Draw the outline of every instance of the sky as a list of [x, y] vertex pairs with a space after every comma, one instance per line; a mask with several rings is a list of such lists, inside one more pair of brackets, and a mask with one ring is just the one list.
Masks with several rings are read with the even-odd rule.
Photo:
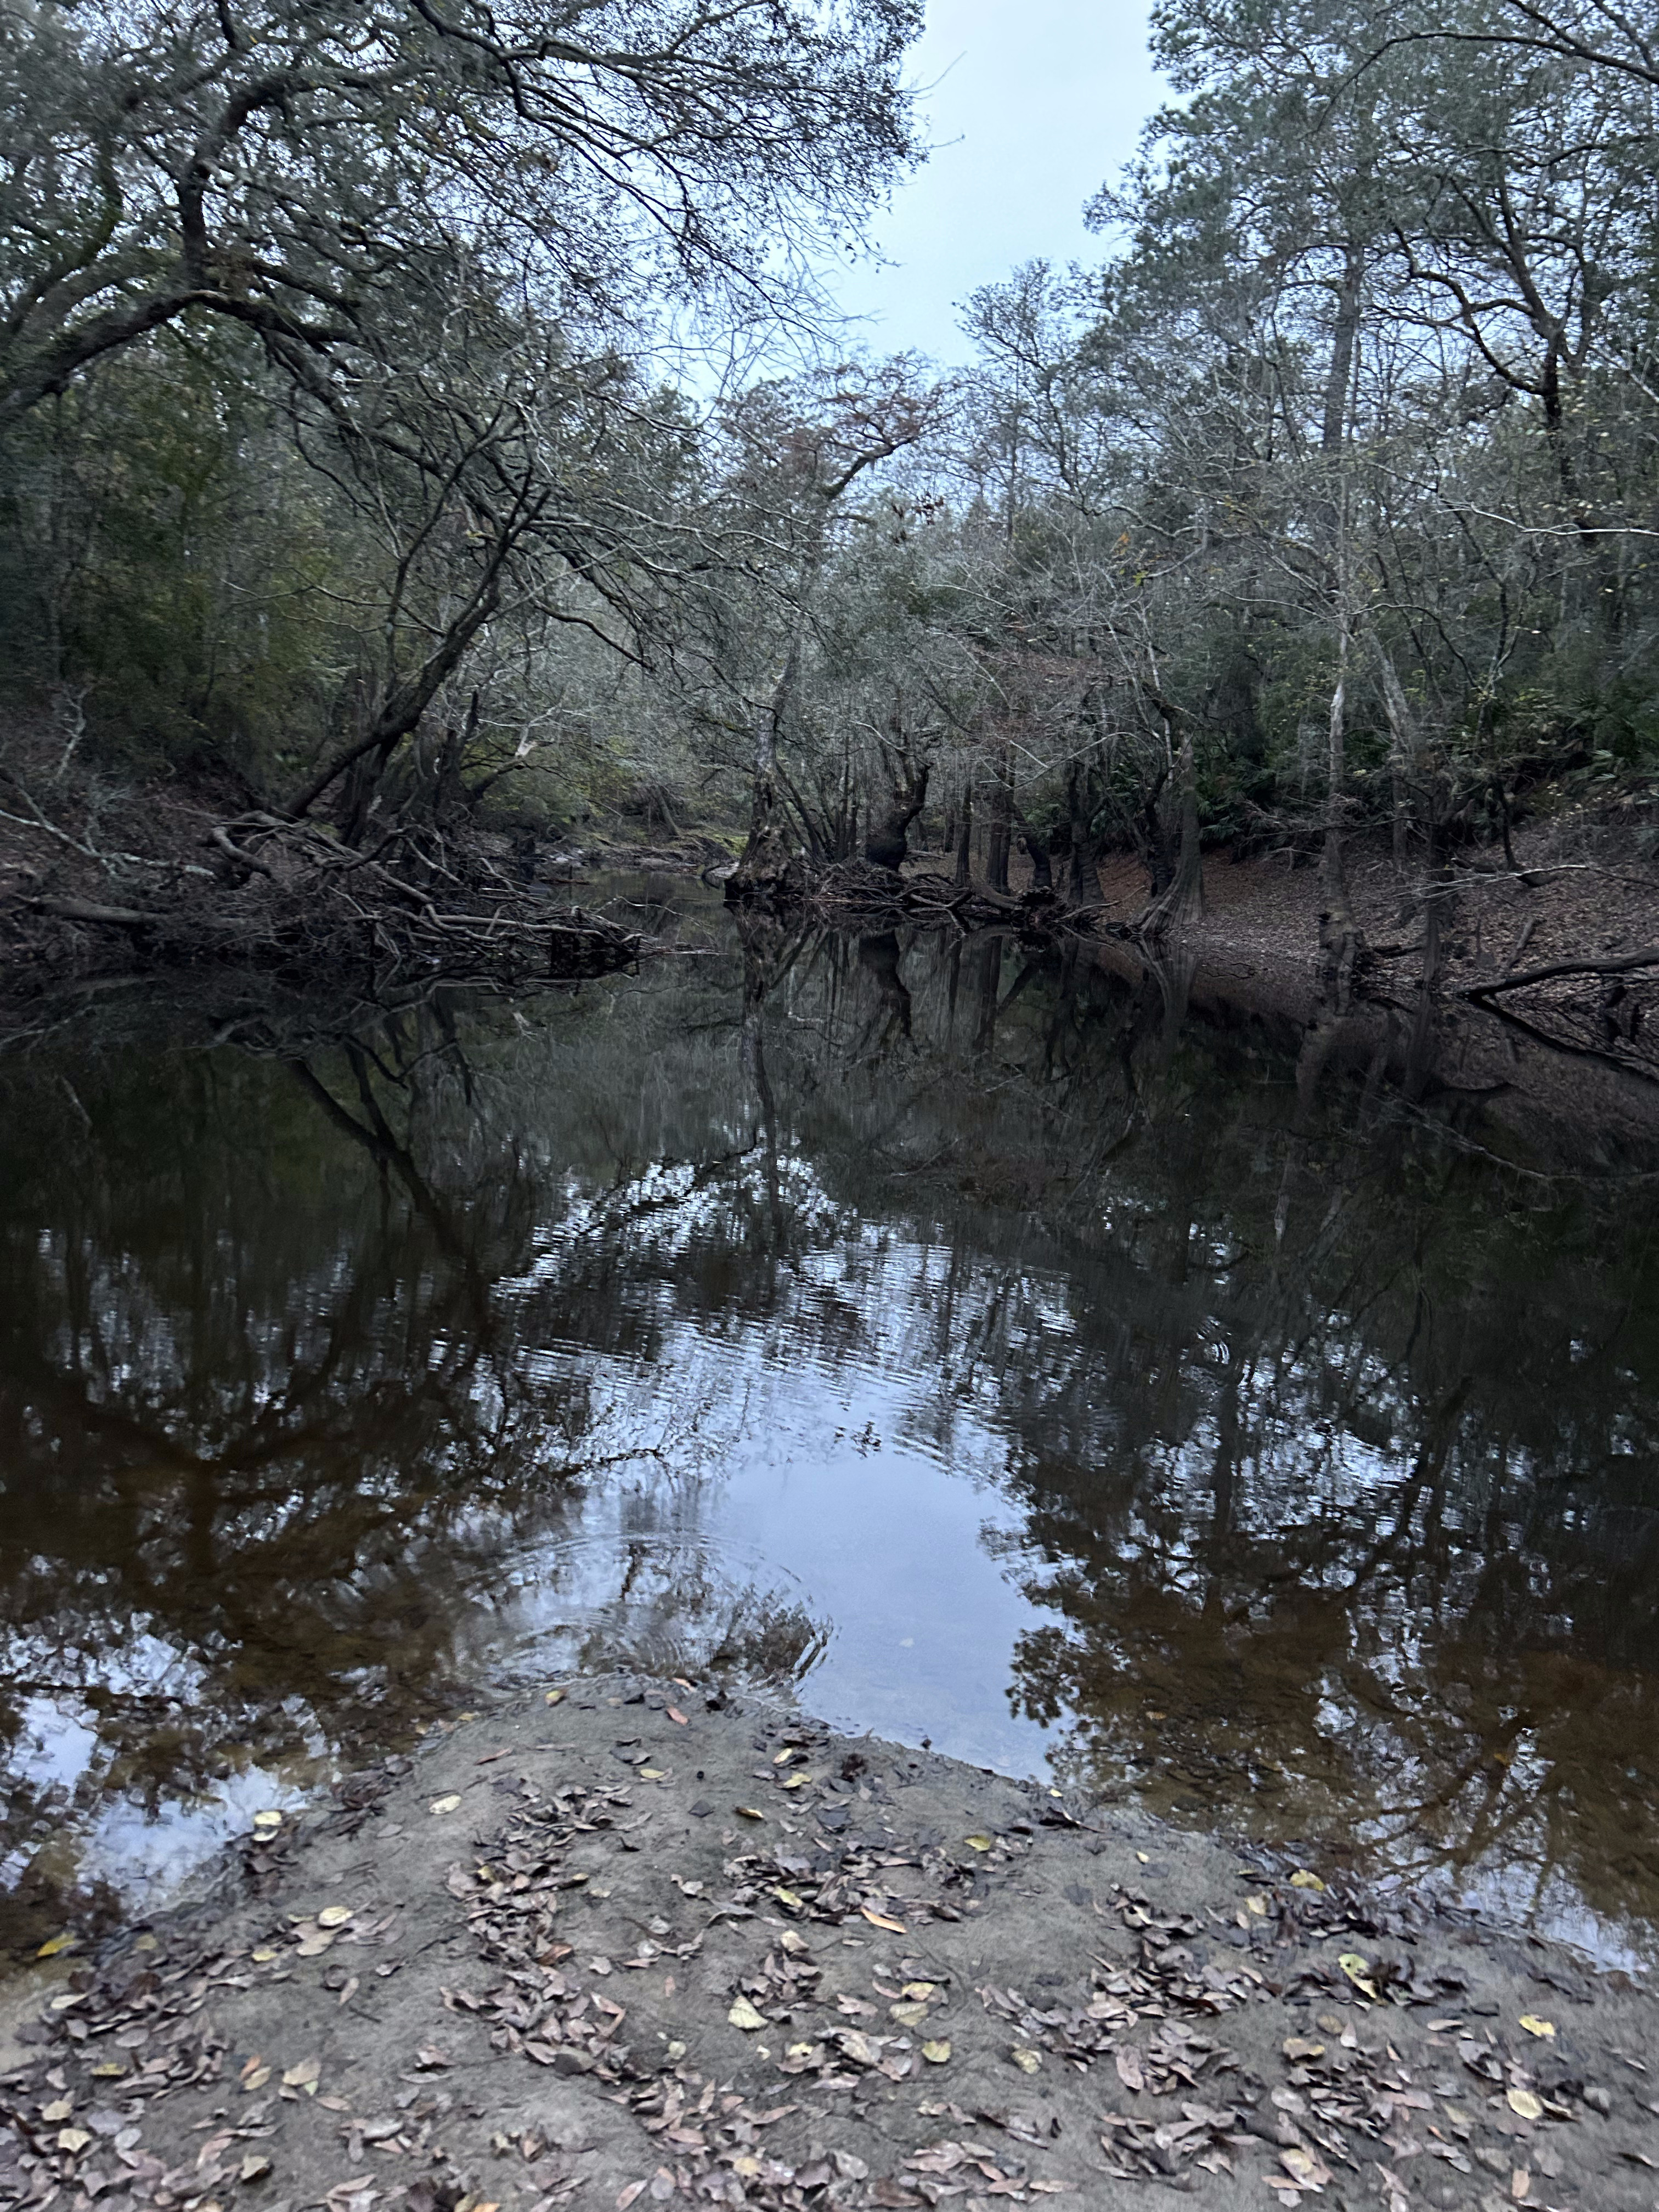
[[1042, 256], [1059, 266], [1103, 258], [1103, 244], [1085, 228], [1083, 205], [1133, 155], [1142, 122], [1158, 103], [1161, 89], [1146, 54], [1146, 9], [1140, 0], [929, 0], [926, 33], [911, 58], [911, 82], [926, 88], [921, 108], [932, 157], [872, 224], [872, 239], [890, 266], [858, 266], [838, 272], [831, 285], [842, 312], [861, 318], [860, 341], [875, 355], [915, 349], [943, 363], [963, 360], [968, 349], [957, 327], [957, 306], [978, 286], [1003, 278], [1018, 263]]

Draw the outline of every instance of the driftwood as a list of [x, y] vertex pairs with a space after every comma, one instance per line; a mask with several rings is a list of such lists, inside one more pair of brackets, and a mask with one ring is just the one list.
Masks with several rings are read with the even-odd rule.
[[255, 812], [211, 827], [204, 842], [221, 858], [217, 869], [179, 868], [171, 886], [149, 886], [143, 908], [68, 896], [40, 896], [23, 902], [27, 910], [88, 930], [120, 931], [144, 958], [159, 963], [233, 963], [299, 975], [325, 971], [377, 994], [395, 996], [436, 980], [513, 987], [610, 972], [637, 959], [642, 939], [607, 918], [556, 905], [534, 886], [514, 882], [473, 845], [447, 841], [431, 828], [393, 830], [369, 851], [353, 850], [314, 825]]
[[[727, 902], [772, 910], [804, 909], [823, 921], [851, 927], [884, 926], [902, 919], [950, 923], [963, 930], [1011, 927], [1030, 936], [1048, 937], [1070, 930], [1087, 931], [1098, 922], [1103, 910], [1097, 906], [1072, 906], [1051, 890], [1033, 890], [1020, 896], [999, 893], [981, 884], [959, 884], [942, 874], [925, 871], [906, 876], [864, 860], [811, 864], [797, 855], [785, 873], [760, 890], [733, 878], [726, 882]], [[1108, 924], [1114, 934], [1131, 934], [1128, 925]]]

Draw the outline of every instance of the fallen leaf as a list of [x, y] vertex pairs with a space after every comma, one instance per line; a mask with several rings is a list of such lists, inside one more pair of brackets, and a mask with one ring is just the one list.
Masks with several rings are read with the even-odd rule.
[[664, 1771], [649, 1766], [644, 1766], [635, 1770], [639, 1778], [657, 1782], [665, 1781], [666, 1777]]
[[84, 2130], [70, 2126], [61, 2129], [57, 2137], [57, 2147], [61, 2151], [76, 2154], [93, 2141], [90, 2133]]
[[1531, 2092], [1517, 2087], [1510, 2087], [1506, 2094], [1506, 2101], [1510, 2110], [1518, 2117], [1529, 2121], [1535, 2121], [1542, 2118], [1543, 2107], [1540, 2099]]
[[1324, 1881], [1316, 1874], [1307, 1869], [1296, 1869], [1290, 1878], [1291, 1887], [1322, 1893], [1326, 1887]]
[[270, 2079], [272, 2069], [269, 2065], [262, 2065], [245, 2075], [240, 2085], [246, 2094], [252, 2094], [266, 2086]]
[[1150, 1854], [1143, 1850], [1137, 1850], [1135, 1855], [1138, 1861], [1144, 1864], [1150, 1864]]
[[775, 1887], [773, 1893], [775, 1898], [788, 1910], [805, 1910], [805, 1900], [798, 1894], [784, 1887]]
[[66, 1931], [52, 1936], [40, 1946], [35, 1955], [40, 1958], [50, 1958], [76, 1948], [79, 1939], [73, 1934]]
[[796, 1771], [784, 1778], [781, 1786], [787, 1790], [796, 1790], [809, 1785], [811, 1777], [804, 1771]]
[[767, 1816], [761, 1810], [746, 1805], [739, 1804], [733, 1808], [738, 1814], [746, 1819], [756, 1821], [763, 1821]]
[[1370, 1976], [1371, 1971], [1366, 1960], [1358, 1954], [1340, 1954], [1338, 1963], [1346, 1977], [1372, 2002], [1381, 2002], [1379, 1994]]
[[891, 1916], [879, 1912], [869, 1905], [865, 1905], [860, 1908], [861, 1916], [871, 1924], [887, 1931], [897, 1934], [908, 1933], [907, 1923]]
[[451, 2063], [449, 2057], [441, 2048], [429, 2045], [417, 2048], [414, 2062], [417, 2068], [427, 2070], [436, 2070], [448, 2068]]
[[764, 2017], [753, 2004], [745, 1998], [738, 1996], [729, 2008], [727, 2017], [730, 2023], [745, 2033], [754, 2033], [765, 2028], [768, 2024]]
[[313, 1929], [306, 1929], [301, 1935], [296, 1947], [297, 1955], [304, 1958], [316, 1957], [322, 1954], [331, 1948], [336, 1940], [335, 1930]]
[[560, 1687], [548, 1691], [545, 1694], [544, 1702], [550, 1706], [557, 1705], [564, 1699], [567, 1692]]
[[928, 2002], [936, 1994], [937, 1985], [930, 1982], [914, 1981], [903, 1984], [901, 1993], [903, 1997], [913, 2002]]
[[1553, 2022], [1534, 2014], [1520, 2015], [1519, 2025], [1534, 2037], [1553, 2039], [1557, 2032]]
[[353, 1917], [353, 1909], [342, 1905], [330, 1905], [319, 1911], [316, 1917], [319, 1927], [326, 1929], [340, 1928], [349, 1922]]
[[451, 1793], [433, 1800], [428, 1809], [433, 1815], [450, 1814], [459, 1808], [463, 1800], [459, 1794]]
[[303, 2060], [285, 2070], [282, 2077], [283, 2086], [296, 2088], [306, 2088], [313, 2092], [320, 2075], [320, 2061], [313, 2057]]
[[1257, 1893], [1246, 1896], [1243, 1900], [1244, 1909], [1254, 1917], [1267, 1917], [1269, 1908], [1269, 1900], [1265, 1894]]
[[1014, 2046], [1011, 2052], [1012, 2060], [1024, 2072], [1029, 2075], [1034, 2074], [1041, 2068], [1041, 2057], [1036, 2050], [1027, 2046]]
[[267, 1964], [272, 1962], [280, 1955], [276, 1949], [267, 1946], [258, 1948], [252, 1950], [250, 1955], [253, 1964]]
[[1132, 2048], [1123, 2047], [1115, 2053], [1115, 2068], [1121, 2080], [1127, 2087], [1137, 2093], [1144, 2091], [1146, 2083], [1139, 2053]]
[[628, 2185], [619, 2193], [616, 2200], [617, 2212], [625, 2212], [646, 2190], [647, 2183], [642, 2179]]
[[672, 1705], [665, 1708], [667, 1717], [674, 1723], [683, 1726], [689, 1725], [687, 1717]]
[[972, 1833], [963, 1838], [969, 1846], [980, 1852], [988, 1852], [994, 1848], [994, 1839], [989, 1835], [980, 1833]]
[[239, 2178], [243, 2184], [248, 2184], [270, 2173], [272, 2164], [268, 2155], [258, 2153], [251, 2153], [243, 2158], [240, 2170]]
[[1305, 2062], [1316, 2062], [1325, 2057], [1327, 2046], [1323, 2043], [1293, 2036], [1285, 2039], [1282, 2046], [1285, 2057], [1292, 2063]]
[[1281, 2163], [1304, 2188], [1316, 2191], [1322, 2190], [1325, 2183], [1332, 2179], [1330, 2172], [1317, 2157], [1302, 2147], [1298, 2146], [1282, 2150], [1279, 2154]]
[[947, 2039], [925, 2041], [921, 2046], [921, 2055], [924, 2060], [932, 2064], [943, 2064], [948, 2063], [951, 2055], [951, 2044]]
[[923, 2002], [902, 2002], [889, 2005], [889, 2015], [902, 2027], [918, 2027], [928, 2017], [929, 2007]]
[[283, 1815], [280, 1810], [276, 1808], [263, 1808], [252, 1814], [252, 1825], [256, 1830], [274, 1829], [282, 1826]]
[[55, 2124], [67, 2122], [72, 2118], [73, 2104], [71, 2100], [66, 2097], [56, 2100], [42, 2107], [41, 2118], [46, 2122]]

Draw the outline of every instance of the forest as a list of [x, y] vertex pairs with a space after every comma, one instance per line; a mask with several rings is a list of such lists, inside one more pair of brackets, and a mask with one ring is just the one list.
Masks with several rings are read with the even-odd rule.
[[497, 902], [562, 850], [672, 842], [730, 871], [732, 895], [787, 896], [849, 862], [890, 875], [926, 851], [934, 886], [1101, 908], [1103, 863], [1134, 863], [1143, 937], [1202, 904], [1206, 854], [1320, 864], [1321, 928], [1334, 966], [1361, 950], [1344, 854], [1383, 855], [1409, 915], [1467, 866], [1535, 884], [1516, 836], [1543, 824], [1547, 860], [1653, 857], [1659, 714], [1654, 666], [1659, 354], [1653, 295], [1656, 25], [1579, 0], [1476, 0], [1451, 10], [1166, 0], [1152, 35], [1171, 97], [1091, 208], [1095, 266], [1022, 265], [965, 303], [966, 369], [861, 353], [834, 324], [817, 277], [923, 152], [905, 61], [921, 21], [914, 0], [487, 7], [482, 1], [70, 7], [6, 5], [0, 249], [0, 806], [13, 955], [112, 932], [151, 947], [331, 946], [359, 921], [406, 963], [444, 956], [434, 885]]

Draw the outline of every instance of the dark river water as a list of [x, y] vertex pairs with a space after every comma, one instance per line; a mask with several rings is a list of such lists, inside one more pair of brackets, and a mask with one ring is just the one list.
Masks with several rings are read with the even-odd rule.
[[1345, 1079], [1297, 1099], [1294, 1038], [1242, 1020], [1172, 1023], [1158, 998], [1079, 954], [1031, 954], [1013, 938], [840, 937], [733, 924], [696, 890], [674, 894], [684, 957], [516, 1006], [460, 1000], [319, 1035], [287, 1012], [112, 1002], [0, 1057], [0, 1733], [4, 1790], [0, 1942], [15, 1952], [87, 1908], [150, 1900], [264, 1805], [291, 1802], [469, 1693], [587, 1661], [767, 1675], [835, 1721], [1105, 1792], [1449, 1891], [1625, 1961], [1659, 1951], [1659, 1275], [1651, 1182], [1612, 1168], [1575, 1178], [1510, 1158], [1476, 1126], [1401, 1115]]

